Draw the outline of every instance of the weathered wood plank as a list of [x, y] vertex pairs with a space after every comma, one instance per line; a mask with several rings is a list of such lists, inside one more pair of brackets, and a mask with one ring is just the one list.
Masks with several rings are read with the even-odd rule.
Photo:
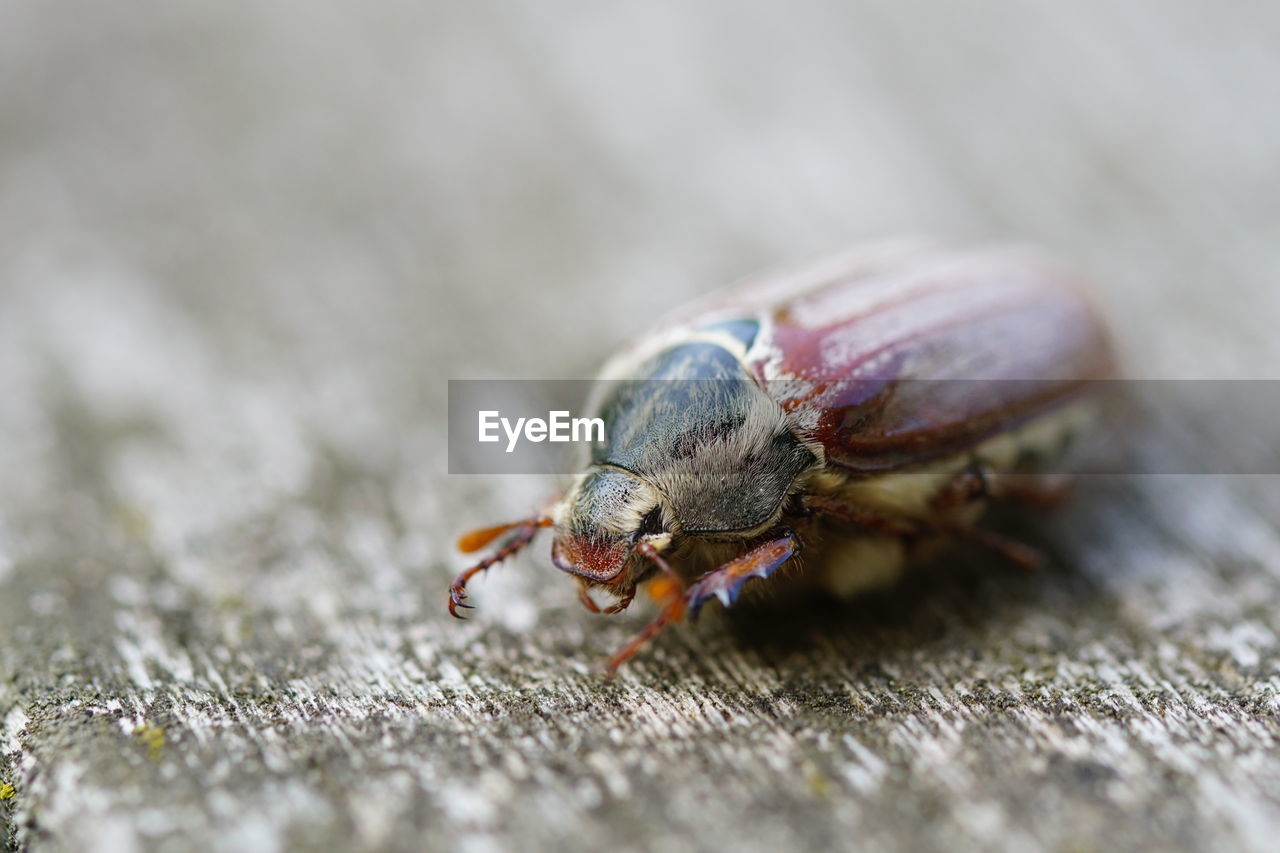
[[545, 480], [448, 477], [444, 472], [445, 378], [581, 375], [657, 313], [727, 280], [887, 232], [931, 231], [1041, 242], [1093, 272], [1131, 373], [1151, 377], [1274, 377], [1277, 359], [1278, 14], [1266, 3], [816, 3], [799, 9], [730, 3], [378, 5], [321, 13], [311, 4], [149, 4], [130, 10], [7, 3], [0, 47], [0, 472], [0, 820], [7, 845], [28, 850], [539, 848], [1063, 849], [1132, 847], [1268, 849], [1280, 826], [1280, 537], [1276, 478], [1091, 478], [1068, 509], [1050, 520], [1009, 520], [1055, 555], [1051, 569], [1027, 578], [961, 554], [913, 572], [898, 589], [849, 604], [755, 611], [675, 631], [609, 685], [592, 668], [645, 617], [591, 618], [540, 552], [477, 585], [478, 618], [456, 625], [443, 611], [456, 531], [523, 512], [549, 488]]

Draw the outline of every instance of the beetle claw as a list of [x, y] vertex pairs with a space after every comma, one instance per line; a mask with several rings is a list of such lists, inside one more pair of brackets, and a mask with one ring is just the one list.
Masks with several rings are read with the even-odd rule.
[[464, 588], [460, 586], [455, 586], [450, 589], [450, 599], [448, 607], [451, 615], [455, 618], [465, 621], [466, 617], [457, 612], [457, 608], [474, 609], [473, 605], [466, 604], [465, 601], [467, 594]]

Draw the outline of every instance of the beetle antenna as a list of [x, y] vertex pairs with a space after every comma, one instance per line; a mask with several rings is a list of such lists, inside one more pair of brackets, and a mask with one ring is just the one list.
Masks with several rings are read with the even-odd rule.
[[533, 518], [476, 531], [463, 536], [459, 541], [459, 549], [465, 552], [477, 550], [508, 531], [516, 531], [510, 540], [492, 554], [457, 575], [450, 586], [449, 613], [460, 620], [466, 618], [458, 612], [458, 608], [473, 609], [472, 605], [466, 604], [467, 594], [465, 587], [472, 577], [520, 551], [532, 542], [540, 528], [552, 526], [553, 520], [548, 516], [538, 516]]

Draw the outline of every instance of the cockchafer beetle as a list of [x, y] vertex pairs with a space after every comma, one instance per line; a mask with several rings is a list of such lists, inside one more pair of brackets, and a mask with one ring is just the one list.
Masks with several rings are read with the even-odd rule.
[[[1113, 375], [1113, 363], [1103, 326], [1068, 276], [1033, 253], [1014, 249], [964, 249], [923, 241], [899, 241], [853, 252], [790, 275], [776, 276], [718, 294], [669, 320], [606, 364], [604, 392], [593, 404], [606, 423], [606, 435], [563, 497], [535, 516], [463, 535], [457, 546], [470, 553], [506, 537], [491, 555], [459, 574], [450, 587], [449, 610], [460, 617], [469, 578], [528, 546], [540, 528], [555, 527], [552, 558], [558, 568], [578, 578], [581, 601], [594, 612], [617, 613], [629, 606], [639, 584], [652, 581], [663, 604], [656, 618], [607, 662], [610, 675], [665, 626], [700, 610], [712, 597], [731, 607], [749, 579], [773, 577], [824, 524], [852, 528], [844, 544], [876, 543], [854, 551], [829, 542], [807, 559], [803, 575], [838, 592], [852, 592], [900, 562], [906, 547], [922, 540], [968, 540], [1027, 566], [1039, 561], [1036, 551], [974, 525], [989, 502], [1005, 498], [1047, 504], [1060, 495], [1062, 480], [1034, 474], [1036, 463], [1056, 457], [1087, 418], [1090, 384]], [[617, 598], [601, 612], [588, 591], [599, 586]]]

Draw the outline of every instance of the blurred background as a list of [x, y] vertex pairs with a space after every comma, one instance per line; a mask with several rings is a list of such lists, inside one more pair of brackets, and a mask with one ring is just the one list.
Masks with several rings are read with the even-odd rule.
[[[600, 699], [585, 667], [636, 625], [589, 622], [540, 554], [480, 587], [481, 617], [464, 627], [443, 622], [443, 582], [460, 566], [449, 546], [457, 530], [521, 514], [551, 488], [547, 480], [445, 476], [446, 379], [589, 377], [607, 353], [672, 307], [735, 279], [884, 236], [912, 233], [1041, 245], [1091, 276], [1130, 376], [1149, 378], [1276, 378], [1280, 358], [1280, 11], [1272, 2], [1125, 2], [653, 2], [97, 3], [0, 0], [0, 745], [0, 778], [19, 792], [0, 807], [11, 843], [73, 848], [199, 843], [212, 826], [235, 825], [219, 844], [409, 846], [418, 839], [492, 845], [615, 838], [689, 845], [701, 820], [748, 844], [820, 843], [856, 829], [879, 843], [1003, 845], [1158, 839], [1178, 847], [1226, 837], [1261, 845], [1275, 834], [1276, 761], [1261, 757], [1275, 718], [1232, 748], [1246, 758], [1213, 776], [1205, 758], [1109, 765], [1108, 794], [1005, 774], [999, 751], [958, 764], [1005, 787], [979, 802], [947, 786], [956, 765], [931, 765], [908, 746], [842, 747], [776, 763], [776, 783], [799, 792], [820, 776], [834, 796], [734, 825], [756, 793], [716, 800], [712, 784], [743, 769], [730, 760], [655, 770], [642, 759], [652, 734], [626, 728], [635, 713], [663, 728], [690, 725], [688, 707], [656, 700], [674, 673], [696, 671], [711, 684], [738, 652], [714, 639], [709, 659], [689, 639], [609, 701], [622, 731], [597, 756], [567, 733], [550, 741], [588, 764], [581, 778], [526, 742], [532, 777], [492, 764], [540, 724], [518, 722], [531, 706], [586, 707]], [[1059, 637], [1042, 665], [1076, 689], [1064, 666], [1097, 641], [1119, 660], [1172, 642], [1207, 670], [1163, 679], [1214, 680], [1220, 660], [1249, 672], [1229, 685], [1274, 707], [1276, 490], [1235, 502], [1198, 486], [1081, 512], [1096, 525], [1073, 555], [1092, 592], [1120, 605], [1048, 618], [1023, 638]], [[1009, 665], [998, 622], [984, 642], [957, 628], [918, 671], [922, 685], [966, 679], [975, 659]], [[441, 751], [468, 739], [494, 702], [517, 721], [454, 765]], [[171, 765], [126, 752], [147, 725], [167, 732]], [[1060, 801], [1039, 826], [1028, 823], [1025, 790]], [[1213, 791], [1147, 780], [1164, 772], [1219, 780]], [[837, 677], [810, 659], [793, 671], [827, 686]], [[1048, 600], [1075, 600], [1076, 581], [1048, 581]], [[1147, 829], [1125, 823], [1119, 802], [1141, 805]], [[481, 793], [450, 794], [449, 777]]]

